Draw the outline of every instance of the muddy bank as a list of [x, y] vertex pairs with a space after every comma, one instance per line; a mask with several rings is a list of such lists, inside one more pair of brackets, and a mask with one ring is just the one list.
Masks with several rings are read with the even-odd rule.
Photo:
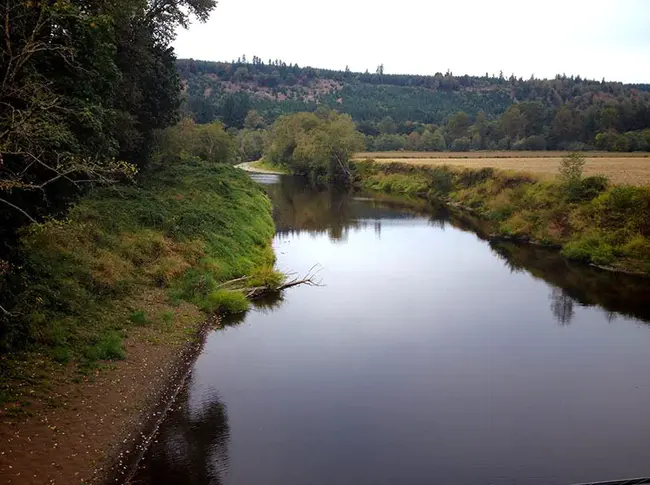
[[[124, 483], [132, 472], [178, 392], [182, 388], [194, 358], [202, 347], [206, 330], [219, 324], [215, 319], [204, 321], [194, 319], [194, 323], [175, 329], [176, 338], [161, 342], [156, 339], [156, 332], [146, 328], [133, 332], [125, 342], [129, 358], [101, 370], [77, 383], [70, 382], [70, 375], [62, 370], [53, 375], [50, 387], [56, 390], [53, 401], [35, 400], [24, 417], [16, 418], [5, 412], [1, 418], [0, 439], [4, 444], [0, 456], [0, 475], [2, 483], [21, 484]], [[177, 311], [201, 317], [196, 309], [182, 304]]]

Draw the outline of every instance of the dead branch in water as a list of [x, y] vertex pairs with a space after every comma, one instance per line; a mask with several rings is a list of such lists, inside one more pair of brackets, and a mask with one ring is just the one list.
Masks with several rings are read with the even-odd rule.
[[317, 286], [323, 286], [320, 280], [316, 278], [322, 267], [319, 263], [313, 266], [312, 266], [303, 278], [294, 278], [277, 287], [270, 287], [266, 286], [249, 288], [246, 297], [250, 299], [260, 298], [261, 297], [273, 293], [277, 293], [286, 289], [300, 285]]
[[[237, 278], [220, 284], [218, 288], [228, 287], [227, 289], [231, 291], [242, 291], [248, 299], [254, 299], [262, 297], [269, 294], [277, 293], [286, 289], [300, 285], [317, 286], [322, 286], [320, 279], [316, 278], [322, 267], [319, 263], [310, 268], [310, 269], [303, 278], [294, 278], [276, 287], [267, 285], [263, 286], [247, 287], [229, 287], [231, 285], [237, 283], [247, 280], [248, 276]], [[285, 276], [291, 276], [291, 273]]]

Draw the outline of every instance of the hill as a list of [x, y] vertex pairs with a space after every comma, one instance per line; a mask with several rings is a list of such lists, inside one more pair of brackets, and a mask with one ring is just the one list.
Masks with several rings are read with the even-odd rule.
[[357, 124], [358, 129], [368, 137], [368, 148], [379, 150], [411, 148], [417, 150], [516, 149], [589, 149], [595, 147], [603, 150], [620, 151], [646, 150], [650, 148], [650, 134], [640, 131], [650, 128], [650, 84], [629, 85], [617, 82], [597, 81], [559, 75], [552, 79], [528, 79], [499, 76], [457, 76], [449, 72], [432, 76], [384, 74], [382, 65], [372, 74], [301, 67], [278, 61], [264, 62], [255, 56], [251, 62], [211, 62], [189, 59], [177, 60], [177, 66], [185, 88], [184, 110], [202, 124], [219, 118], [229, 127], [243, 128], [249, 111], [256, 111], [263, 118], [252, 125], [272, 123], [279, 115], [302, 111], [313, 111], [322, 105], [350, 115]]

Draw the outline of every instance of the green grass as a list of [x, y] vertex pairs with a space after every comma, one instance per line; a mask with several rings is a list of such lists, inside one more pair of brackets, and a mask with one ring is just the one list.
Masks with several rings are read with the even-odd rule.
[[0, 331], [0, 348], [4, 352], [43, 352], [58, 363], [125, 359], [126, 355], [123, 346], [124, 329], [156, 324], [165, 329], [175, 324], [174, 306], [185, 300], [207, 311], [243, 311], [248, 307], [244, 297], [217, 290], [221, 282], [246, 275], [252, 278], [280, 279], [273, 267], [275, 259], [271, 244], [274, 231], [269, 200], [247, 174], [235, 168], [189, 158], [143, 175], [137, 185], [96, 190], [73, 207], [65, 220], [55, 220], [29, 226], [21, 236], [24, 264], [12, 311], [19, 315]]
[[249, 302], [241, 291], [237, 291], [221, 289], [209, 293], [204, 299], [202, 303], [202, 310], [213, 313], [215, 312], [224, 313], [242, 313], [249, 309]]
[[442, 201], [471, 211], [489, 224], [491, 233], [563, 247], [562, 252], [569, 259], [641, 273], [650, 273], [650, 187], [622, 186], [610, 186], [604, 177], [588, 177], [567, 182], [560, 179], [543, 180], [526, 173], [508, 172], [487, 168], [475, 170], [446, 167], [421, 167], [396, 163], [380, 164], [367, 160], [356, 164], [360, 185], [366, 189], [416, 196], [431, 201]]

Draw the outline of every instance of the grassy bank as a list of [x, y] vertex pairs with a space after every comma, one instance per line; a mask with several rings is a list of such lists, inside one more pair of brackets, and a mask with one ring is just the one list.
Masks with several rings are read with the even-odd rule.
[[81, 368], [97, 361], [127, 358], [122, 341], [132, 328], [153, 327], [161, 331], [153, 338], [162, 338], [176, 327], [191, 328], [187, 320], [203, 320], [205, 313], [220, 311], [243, 311], [249, 306], [242, 293], [229, 291], [220, 286], [224, 281], [247, 275], [252, 286], [278, 282], [280, 276], [273, 270], [274, 256], [271, 244], [274, 231], [268, 199], [246, 174], [232, 167], [187, 158], [152, 173], [135, 186], [97, 190], [74, 206], [66, 219], [31, 225], [22, 234], [23, 267], [5, 277], [3, 290], [13, 292], [11, 315], [4, 320], [1, 333], [3, 390], [1, 398], [12, 398], [12, 381], [24, 379], [24, 372], [12, 365], [15, 356], [38, 355], [38, 359], [63, 364], [74, 361]]
[[435, 201], [443, 201], [470, 211], [488, 223], [491, 232], [499, 236], [561, 247], [563, 255], [571, 259], [633, 272], [650, 274], [650, 187], [611, 186], [604, 177], [587, 177], [568, 183], [559, 179], [542, 179], [534, 175], [496, 170], [492, 168], [472, 169], [453, 168], [448, 166], [426, 167], [399, 163], [381, 164], [370, 161], [356, 163], [360, 183], [364, 189], [410, 196]]

